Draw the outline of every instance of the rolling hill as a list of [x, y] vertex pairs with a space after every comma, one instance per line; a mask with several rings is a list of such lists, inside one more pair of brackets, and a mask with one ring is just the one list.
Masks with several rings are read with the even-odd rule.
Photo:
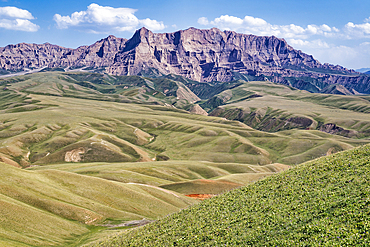
[[370, 170], [370, 145], [365, 146], [308, 162], [276, 175], [266, 178], [248, 186], [234, 190], [191, 207], [140, 228], [123, 232], [105, 240], [99, 241], [88, 246], [222, 246], [360, 246], [366, 246], [370, 244], [369, 227], [369, 191], [368, 177]]
[[[210, 197], [248, 184], [279, 172], [300, 163], [369, 143], [368, 97], [363, 95], [336, 95], [314, 94], [270, 82], [238, 80], [227, 82], [198, 82], [176, 75], [159, 76], [155, 78], [139, 76], [117, 76], [87, 72], [65, 72], [48, 69], [42, 72], [0, 79], [0, 169], [3, 175], [0, 180], [1, 214], [6, 216], [0, 223], [0, 245], [13, 246], [77, 246], [126, 228], [150, 222], [200, 202], [188, 197], [198, 195]], [[213, 116], [202, 115], [201, 106]]]
[[60, 246], [75, 242], [78, 237], [89, 237], [90, 233], [104, 223], [115, 222], [124, 222], [146, 218], [153, 219], [178, 210], [194, 203], [191, 199], [176, 193], [154, 187], [145, 187], [135, 184], [126, 184], [77, 174], [54, 170], [36, 171], [28, 171], [16, 168], [0, 162], [2, 177], [0, 184], [0, 210], [2, 217], [0, 224], [0, 245], [5, 246]]
[[[215, 162], [257, 164], [264, 165], [277, 162], [289, 165], [303, 162], [332, 152], [344, 150], [359, 145], [368, 143], [368, 139], [357, 139], [368, 135], [369, 119], [366, 113], [369, 106], [366, 96], [327, 96], [319, 94], [313, 94], [266, 82], [248, 82], [236, 81], [233, 88], [226, 86], [222, 92], [214, 96], [203, 105], [215, 98], [231, 95], [225, 106], [221, 105], [210, 114], [226, 118], [213, 117], [191, 114], [185, 110], [194, 104], [197, 96], [185, 83], [173, 78], [115, 77], [100, 74], [45, 72], [1, 80], [0, 125], [1, 132], [0, 156], [3, 162], [17, 166], [25, 167], [35, 165], [69, 162], [126, 162], [160, 160], [197, 160]], [[326, 124], [335, 124], [343, 128], [342, 136], [329, 134], [319, 131]], [[252, 127], [273, 133], [257, 131], [242, 123], [243, 121]], [[348, 102], [345, 106], [337, 102]], [[249, 95], [260, 95], [253, 98]], [[224, 118], [238, 120], [231, 121]]]
[[[365, 137], [369, 136], [369, 120], [367, 115], [370, 110], [369, 97], [366, 95], [349, 95], [345, 96], [325, 94], [314, 94], [281, 85], [277, 85], [269, 82], [245, 82], [234, 88], [226, 90], [216, 95], [200, 104], [210, 115], [224, 117], [231, 120], [238, 120], [256, 129], [271, 132], [293, 129], [315, 129], [334, 134], [350, 137]], [[332, 128], [327, 127], [332, 124]]]

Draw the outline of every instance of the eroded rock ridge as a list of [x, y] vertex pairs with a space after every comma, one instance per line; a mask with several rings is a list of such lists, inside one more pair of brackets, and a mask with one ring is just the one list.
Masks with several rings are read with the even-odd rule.
[[363, 93], [370, 93], [370, 76], [353, 71], [337, 65], [322, 64], [313, 57], [293, 48], [283, 39], [271, 37], [242, 34], [231, 31], [224, 31], [214, 28], [207, 30], [203, 30], [192, 28], [171, 33], [154, 33], [145, 28], [140, 28], [129, 40], [115, 37], [111, 35], [89, 46], [82, 46], [76, 49], [71, 49], [49, 44], [25, 44], [9, 45], [0, 49], [0, 65], [3, 72], [45, 67], [54, 68], [80, 68], [99, 69], [107, 73], [115, 75], [137, 75], [154, 76], [166, 74], [177, 74], [196, 81], [205, 82], [219, 81], [226, 82], [236, 79], [253, 80], [267, 80], [314, 92], [320, 92], [330, 85], [335, 84], [344, 86], [350, 94]]

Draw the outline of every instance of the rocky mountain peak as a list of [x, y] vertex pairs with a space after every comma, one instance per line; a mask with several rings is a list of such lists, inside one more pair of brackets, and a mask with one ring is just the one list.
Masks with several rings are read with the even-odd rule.
[[109, 35], [107, 38], [104, 39], [109, 40], [116, 40], [117, 38], [117, 37], [113, 35]]
[[[171, 33], [154, 33], [144, 27], [135, 32], [131, 39], [122, 39], [111, 35], [89, 46], [82, 46], [76, 49], [65, 48], [49, 44], [36, 45], [23, 43], [0, 48], [0, 65], [2, 70], [19, 70], [28, 68], [53, 67], [74, 67], [105, 68], [106, 73], [117, 75], [150, 75], [154, 70], [156, 74], [176, 74], [196, 81], [205, 82], [220, 81], [227, 82], [235, 79], [237, 73], [239, 78], [257, 80], [268, 80], [315, 92], [317, 92], [331, 84], [339, 84], [344, 85], [350, 82], [361, 86], [357, 86], [356, 91], [362, 93], [370, 89], [363, 81], [367, 82], [369, 78], [342, 67], [326, 64], [322, 64], [311, 56], [293, 48], [285, 40], [272, 36], [259, 36], [237, 33], [233, 31], [222, 31], [216, 28], [208, 29], [197, 29], [193, 27]], [[307, 78], [313, 78], [314, 84]]]
[[125, 50], [127, 51], [133, 49], [141, 43], [145, 43], [148, 44], [149, 42], [150, 36], [154, 35], [153, 34], [152, 32], [144, 27], [142, 27], [142, 28], [136, 31], [131, 39], [129, 39], [126, 45]]

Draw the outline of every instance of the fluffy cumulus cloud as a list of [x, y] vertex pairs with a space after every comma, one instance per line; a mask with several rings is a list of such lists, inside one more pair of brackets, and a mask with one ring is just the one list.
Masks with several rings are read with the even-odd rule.
[[66, 29], [72, 27], [79, 28], [86, 31], [98, 33], [106, 33], [114, 31], [132, 31], [140, 26], [144, 26], [151, 30], [155, 31], [164, 29], [166, 26], [161, 21], [152, 20], [148, 18], [140, 20], [134, 15], [137, 10], [129, 8], [115, 8], [107, 6], [101, 6], [97, 4], [93, 3], [88, 6], [86, 11], [75, 12], [68, 16], [62, 16], [59, 14], [54, 14], [54, 19], [59, 29]]
[[29, 11], [21, 9], [14, 7], [9, 6], [7, 7], [0, 7], [0, 28], [3, 28], [11, 30], [23, 31], [32, 32], [36, 32], [39, 28], [39, 26], [31, 22], [30, 20], [35, 19]]
[[336, 27], [330, 27], [325, 24], [319, 26], [315, 25], [309, 25], [306, 27], [302, 27], [294, 24], [286, 25], [275, 25], [271, 24], [260, 18], [249, 16], [245, 16], [242, 20], [241, 18], [227, 15], [223, 15], [210, 21], [205, 17], [198, 18], [198, 23], [202, 25], [212, 25], [224, 30], [232, 30], [245, 33], [249, 33], [257, 35], [270, 36], [272, 35], [283, 38], [287, 38], [306, 39], [314, 35], [319, 35], [330, 36], [339, 31]]
[[370, 38], [370, 23], [368, 22], [360, 24], [355, 24], [351, 22], [350, 22], [346, 24], [344, 28], [344, 32], [346, 36], [346, 38], [351, 39], [366, 38]]

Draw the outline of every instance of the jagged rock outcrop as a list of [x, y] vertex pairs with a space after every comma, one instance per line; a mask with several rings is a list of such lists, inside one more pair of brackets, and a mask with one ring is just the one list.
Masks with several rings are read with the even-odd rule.
[[118, 51], [122, 49], [127, 39], [117, 38], [111, 35], [89, 46], [82, 46], [76, 49], [66, 48], [47, 43], [43, 44], [30, 44], [22, 43], [14, 45], [9, 45], [0, 49], [0, 68], [4, 70], [17, 71], [25, 69], [48, 67], [95, 67], [95, 68], [111, 66], [114, 62], [114, 58]]
[[347, 137], [353, 137], [358, 135], [358, 132], [353, 130], [347, 130], [340, 127], [333, 123], [329, 123], [322, 125], [319, 130], [330, 134], [334, 134], [341, 135]]
[[43, 44], [31, 44], [21, 43], [14, 45], [9, 45], [0, 49], [0, 63], [1, 69], [5, 70], [16, 71], [22, 70], [26, 68], [30, 69], [35, 68], [47, 67], [54, 62], [59, 61], [64, 55], [72, 51], [72, 49], [70, 49], [47, 43]]
[[0, 49], [0, 69], [16, 71], [27, 68], [54, 67], [77, 67], [104, 68], [105, 72], [116, 75], [150, 75], [177, 74], [196, 81], [205, 82], [219, 81], [226, 82], [236, 79], [267, 80], [314, 92], [319, 92], [326, 87], [332, 84], [342, 85], [348, 90], [352, 89], [359, 93], [370, 93], [370, 76], [341, 67], [328, 64], [322, 64], [311, 56], [289, 46], [285, 40], [274, 37], [264, 37], [237, 33], [232, 31], [224, 31], [214, 28], [207, 30], [202, 30], [191, 28], [171, 33], [154, 33], [145, 28], [141, 28], [128, 40], [111, 36], [101, 40], [89, 46], [82, 46], [76, 49], [71, 49], [49, 44], [25, 44], [9, 45]]

